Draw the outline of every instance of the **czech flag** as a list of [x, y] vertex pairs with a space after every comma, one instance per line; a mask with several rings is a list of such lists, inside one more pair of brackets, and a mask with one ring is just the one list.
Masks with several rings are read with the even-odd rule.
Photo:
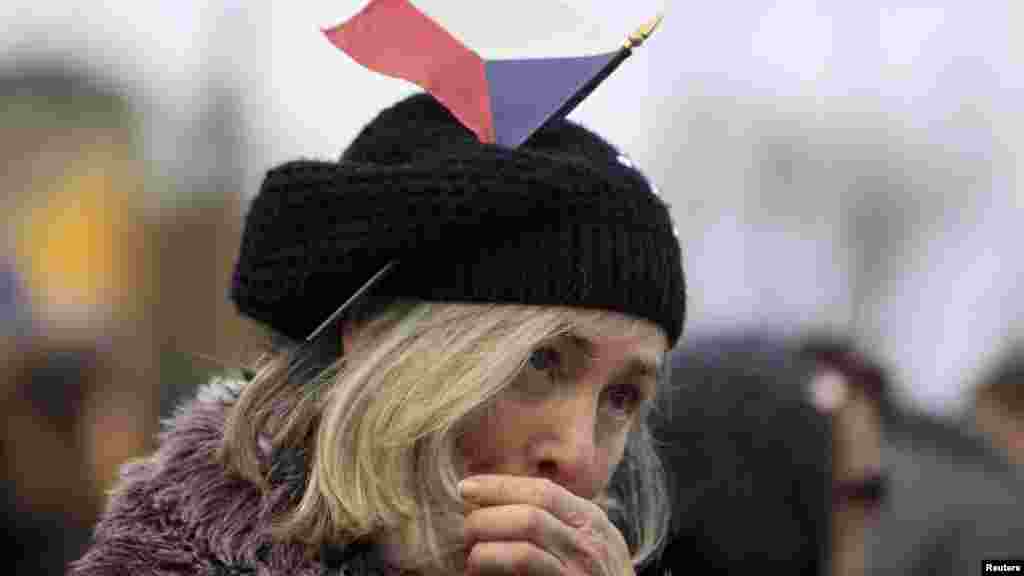
[[[469, 28], [464, 25], [460, 35], [448, 21], [460, 19], [451, 10], [466, 12], [471, 4], [480, 7], [481, 3], [448, 2], [447, 15], [440, 4], [431, 10], [433, 17], [423, 10], [425, 0], [416, 0], [416, 6], [408, 0], [371, 0], [360, 12], [340, 25], [323, 30], [329, 41], [363, 66], [380, 73], [414, 82], [436, 98], [463, 124], [475, 133], [481, 142], [496, 143], [514, 149], [551, 118], [566, 115], [624, 60], [656, 27], [659, 17], [610, 50], [587, 55], [558, 57], [485, 58], [463, 41]], [[517, 7], [522, 14], [530, 14], [529, 1], [519, 0], [501, 5]], [[510, 32], [503, 22], [495, 22], [498, 34]], [[525, 45], [521, 39], [516, 45]]]

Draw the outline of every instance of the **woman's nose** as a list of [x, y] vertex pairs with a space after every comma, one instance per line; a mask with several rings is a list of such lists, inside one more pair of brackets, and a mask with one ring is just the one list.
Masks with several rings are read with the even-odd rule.
[[565, 487], [580, 496], [590, 498], [596, 484], [596, 472], [597, 450], [595, 435], [595, 404], [587, 397], [554, 399], [544, 408], [546, 428], [535, 438], [531, 456], [534, 473], [538, 476], [545, 477]]

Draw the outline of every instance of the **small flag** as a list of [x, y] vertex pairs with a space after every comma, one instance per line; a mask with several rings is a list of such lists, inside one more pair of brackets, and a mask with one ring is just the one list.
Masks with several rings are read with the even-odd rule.
[[624, 60], [654, 29], [660, 17], [630, 36], [623, 45], [611, 50], [589, 55], [561, 57], [485, 59], [407, 0], [371, 0], [360, 12], [342, 24], [323, 31], [330, 41], [363, 66], [383, 74], [411, 81], [429, 92], [451, 111], [458, 120], [477, 135], [480, 142], [493, 143], [515, 148], [551, 118], [566, 115]]

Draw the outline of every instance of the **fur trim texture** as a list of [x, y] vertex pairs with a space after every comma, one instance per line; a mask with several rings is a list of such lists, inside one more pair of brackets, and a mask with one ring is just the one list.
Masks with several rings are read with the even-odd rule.
[[215, 458], [230, 405], [238, 398], [238, 382], [215, 381], [202, 388], [196, 398], [180, 407], [174, 417], [165, 422], [158, 449], [152, 456], [124, 465], [118, 486], [111, 493], [107, 509], [95, 528], [93, 544], [83, 557], [70, 565], [69, 576], [149, 575], [154, 576], [252, 574], [256, 576], [284, 575], [319, 576], [329, 572], [325, 563], [308, 558], [302, 545], [273, 542], [265, 531], [272, 519], [300, 494], [303, 486], [288, 482], [274, 484], [265, 495], [257, 486], [228, 472]]

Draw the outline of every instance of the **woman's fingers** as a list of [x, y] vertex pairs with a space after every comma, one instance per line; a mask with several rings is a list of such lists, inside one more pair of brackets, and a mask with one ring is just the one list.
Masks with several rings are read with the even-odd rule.
[[480, 506], [490, 506], [514, 504], [528, 504], [547, 511], [569, 526], [580, 527], [589, 522], [594, 522], [605, 516], [603, 511], [595, 504], [572, 493], [556, 483], [544, 478], [502, 475], [479, 475], [468, 478], [460, 483], [460, 494], [466, 499]]
[[548, 552], [530, 542], [515, 541], [509, 542], [499, 541], [497, 542], [478, 542], [471, 550], [467, 561], [466, 570], [468, 576], [561, 576], [568, 573], [559, 560]]
[[630, 555], [624, 539], [597, 505], [546, 479], [529, 477], [485, 475], [470, 477], [459, 486], [464, 499], [479, 506], [467, 515], [465, 525], [466, 543], [470, 551], [470, 565], [474, 563], [474, 554], [480, 555], [476, 565], [494, 572], [478, 572], [482, 574], [516, 573], [515, 567], [530, 569], [517, 573], [532, 576], [551, 574], [600, 576], [628, 574], [631, 570]]
[[465, 533], [466, 545], [471, 547], [480, 542], [503, 542], [526, 541], [549, 552], [564, 566], [570, 562], [573, 555], [579, 552], [573, 528], [565, 524], [546, 510], [531, 505], [518, 504], [494, 506], [479, 509], [466, 516]]

